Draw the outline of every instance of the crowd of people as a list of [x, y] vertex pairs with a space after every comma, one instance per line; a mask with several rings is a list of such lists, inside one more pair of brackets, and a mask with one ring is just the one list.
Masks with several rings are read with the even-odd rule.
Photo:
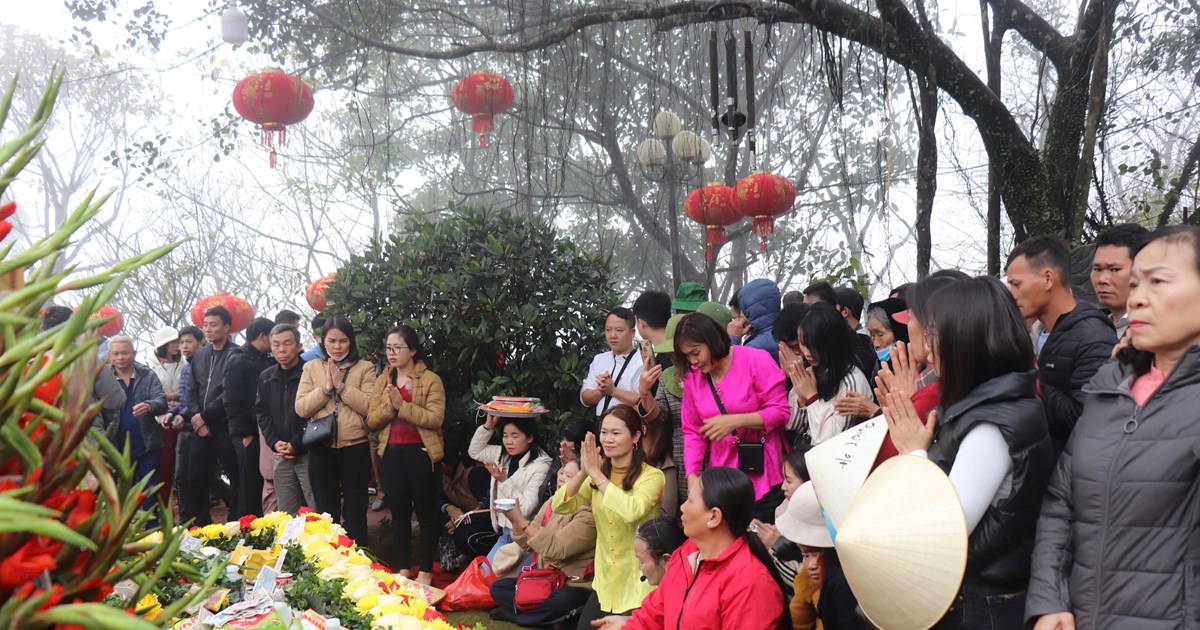
[[[883, 416], [889, 430], [874, 465], [901, 454], [926, 458], [944, 471], [960, 497], [968, 533], [968, 561], [958, 594], [938, 628], [1189, 627], [1200, 622], [1192, 536], [1198, 525], [1199, 426], [1188, 411], [1200, 390], [1200, 228], [1177, 226], [1155, 231], [1124, 224], [1099, 235], [1090, 276], [1098, 306], [1072, 294], [1070, 252], [1059, 239], [1036, 236], [1020, 243], [1009, 255], [1003, 280], [942, 269], [869, 305], [858, 289], [821, 282], [784, 294], [767, 278], [748, 282], [727, 304], [711, 301], [702, 285], [684, 282], [674, 296], [652, 290], [608, 311], [602, 324], [608, 349], [596, 355], [582, 379], [579, 413], [547, 444], [535, 419], [488, 415], [465, 446], [446, 443], [442, 433], [447, 398], [440, 377], [426, 365], [419, 331], [400, 325], [387, 331], [382, 369], [359, 356], [355, 329], [344, 315], [313, 319], [309, 352], [295, 312], [251, 321], [241, 346], [229, 341], [230, 314], [219, 306], [206, 311], [202, 327], [158, 330], [150, 367], [140, 365], [129, 337], [112, 337], [95, 395], [105, 401], [99, 425], [118, 444], [128, 443], [138, 474], [163, 482], [162, 501], [176, 494], [181, 518], [207, 524], [214, 495], [228, 505], [229, 517], [307, 506], [332, 515], [358, 544], [366, 546], [371, 487], [382, 493], [400, 558], [412, 559], [415, 516], [418, 558], [401, 572], [428, 584], [436, 561], [450, 569], [455, 557], [487, 556], [496, 573], [493, 617], [528, 625], [572, 624], [580, 628], [870, 628], [883, 625], [857, 606], [805, 461], [807, 450], [872, 417]], [[532, 575], [556, 577], [552, 589], [533, 594]]]

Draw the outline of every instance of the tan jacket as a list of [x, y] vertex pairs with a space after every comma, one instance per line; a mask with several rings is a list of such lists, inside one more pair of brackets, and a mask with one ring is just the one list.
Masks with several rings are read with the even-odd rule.
[[[337, 439], [332, 446], [337, 449], [366, 442], [368, 438], [366, 419], [375, 382], [375, 369], [371, 362], [362, 360], [340, 367], [345, 375], [344, 381], [345, 385], [340, 394], [342, 403], [338, 409], [338, 432]], [[320, 419], [333, 413], [336, 405], [333, 396], [325, 393], [328, 378], [325, 360], [313, 360], [304, 365], [295, 405], [297, 415], [308, 420]]]
[[386, 397], [386, 386], [391, 383], [394, 369], [389, 366], [376, 379], [367, 417], [369, 429], [379, 431], [378, 453], [382, 457], [387, 447], [392, 421], [395, 415], [415, 425], [430, 459], [435, 464], [443, 458], [444, 451], [442, 429], [445, 412], [445, 395], [443, 383], [439, 376], [427, 368], [423, 361], [417, 361], [411, 374], [412, 382], [411, 402], [402, 402], [398, 410], [393, 411]]
[[539, 569], [553, 565], [569, 577], [569, 586], [590, 588], [591, 580], [588, 569], [594, 560], [597, 535], [595, 523], [590, 507], [583, 508], [572, 514], [561, 514], [551, 511], [545, 526], [539, 528], [552, 500], [547, 500], [531, 517], [529, 531], [535, 531], [534, 535], [527, 537], [523, 531], [512, 530], [512, 538], [524, 549], [537, 552]]

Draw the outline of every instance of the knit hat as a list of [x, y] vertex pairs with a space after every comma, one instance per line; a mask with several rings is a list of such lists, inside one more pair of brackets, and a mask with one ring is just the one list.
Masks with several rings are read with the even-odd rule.
[[168, 326], [164, 326], [156, 331], [154, 338], [154, 347], [157, 349], [162, 347], [173, 341], [178, 341], [179, 337], [179, 332], [175, 328]]
[[701, 284], [694, 282], [685, 282], [680, 284], [676, 294], [675, 298], [672, 302], [672, 308], [677, 311], [694, 312], [707, 298], [707, 291]]
[[910, 455], [898, 455], [882, 463], [867, 480], [842, 524], [836, 539], [836, 550], [846, 577], [859, 605], [874, 626], [891, 630], [923, 630], [936, 624], [951, 606], [960, 588], [967, 561], [968, 537], [964, 512], [956, 491], [945, 472], [926, 458]]
[[703, 303], [698, 307], [697, 312], [707, 315], [718, 323], [722, 329], [726, 329], [733, 319], [732, 313], [727, 306], [718, 302], [708, 301]]
[[823, 515], [812, 482], [806, 482], [795, 490], [788, 502], [786, 511], [778, 517], [775, 524], [781, 534], [791, 542], [809, 547], [826, 548], [834, 548], [834, 543]]

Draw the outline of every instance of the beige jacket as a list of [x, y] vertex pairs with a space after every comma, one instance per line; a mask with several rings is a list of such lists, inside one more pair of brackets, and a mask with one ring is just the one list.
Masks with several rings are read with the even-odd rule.
[[435, 464], [442, 460], [444, 451], [442, 428], [445, 412], [445, 395], [443, 383], [439, 376], [428, 368], [423, 361], [417, 361], [411, 374], [412, 382], [411, 402], [402, 402], [398, 410], [393, 411], [386, 397], [386, 386], [392, 382], [393, 368], [387, 366], [376, 380], [367, 418], [369, 429], [379, 431], [378, 453], [382, 458], [388, 444], [392, 420], [396, 416], [415, 425], [430, 459]]
[[538, 569], [553, 565], [570, 578], [569, 586], [591, 588], [590, 568], [594, 560], [597, 536], [595, 522], [590, 507], [585, 507], [571, 514], [561, 514], [551, 511], [546, 524], [542, 527], [542, 521], [551, 505], [551, 500], [547, 500], [534, 514], [530, 521], [529, 532], [537, 532], [527, 537], [526, 532], [514, 529], [511, 533], [514, 540], [525, 550], [538, 552]]
[[[366, 419], [375, 382], [375, 369], [371, 361], [360, 360], [340, 367], [345, 376], [341, 394], [341, 404], [338, 408], [338, 436], [332, 447], [341, 448], [366, 442], [368, 438]], [[301, 417], [311, 420], [320, 419], [333, 413], [336, 407], [334, 397], [324, 392], [328, 379], [325, 360], [313, 360], [304, 365], [295, 405], [296, 413]]]

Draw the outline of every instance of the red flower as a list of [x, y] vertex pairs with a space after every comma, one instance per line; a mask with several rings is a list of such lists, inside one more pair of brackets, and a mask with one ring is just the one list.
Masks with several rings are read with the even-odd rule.
[[390, 569], [382, 564], [376, 563], [370, 563], [370, 570], [378, 570], [386, 572], [391, 573]]
[[252, 522], [258, 518], [258, 516], [250, 514], [242, 517], [238, 519], [238, 523], [242, 530], [248, 530], [250, 527]]
[[296, 513], [299, 515], [303, 515], [308, 514], [313, 512], [313, 510], [306, 506], [301, 506]]
[[321, 520], [320, 516], [311, 513], [305, 515], [305, 522], [315, 522]]
[[423, 621], [436, 621], [434, 620], [446, 621], [446, 618], [438, 611], [432, 607], [430, 607], [425, 610], [423, 617]]
[[[49, 546], [41, 545], [36, 538], [28, 541], [12, 554], [0, 561], [0, 592], [9, 591], [36, 578], [41, 572], [55, 568], [56, 564], [54, 557], [58, 550]], [[62, 543], [57, 543], [60, 549]]]
[[27, 583], [15, 592], [12, 597], [26, 600], [36, 598], [48, 593], [48, 597], [35, 609], [39, 612], [44, 611], [56, 605], [62, 601], [64, 589], [61, 585], [53, 585], [49, 592], [41, 588], [35, 591], [33, 583]]
[[195, 536], [199, 534], [201, 528], [198, 526], [193, 526], [189, 529], [189, 533]]
[[87, 489], [77, 489], [64, 494], [58, 489], [45, 503], [46, 507], [62, 512], [67, 518], [66, 524], [73, 529], [95, 514], [96, 498], [94, 491]]
[[0, 221], [0, 240], [3, 240], [11, 231], [13, 227], [12, 223], [5, 221]]
[[16, 210], [16, 205], [15, 200], [4, 205], [0, 206], [0, 220], [6, 220], [14, 214]]
[[337, 545], [341, 547], [353, 547], [353, 541], [348, 537], [344, 535], [339, 535], [337, 542]]

